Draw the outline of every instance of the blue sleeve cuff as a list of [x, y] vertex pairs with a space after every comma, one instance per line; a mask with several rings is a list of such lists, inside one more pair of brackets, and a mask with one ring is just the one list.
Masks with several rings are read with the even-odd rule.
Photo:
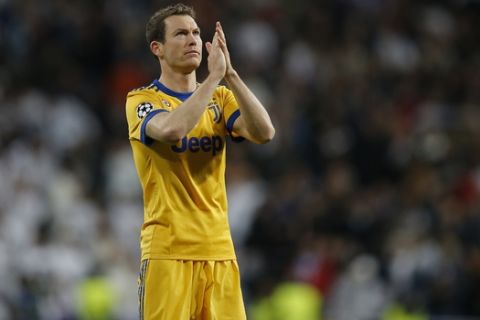
[[167, 110], [161, 109], [155, 109], [157, 110], [153, 110], [149, 113], [147, 115], [143, 121], [141, 128], [141, 134], [140, 139], [142, 143], [148, 146], [152, 144], [154, 141], [153, 139], [147, 136], [146, 131], [146, 126], [147, 124], [153, 117], [155, 115], [162, 112], [168, 112]]
[[233, 126], [236, 120], [240, 115], [240, 110], [237, 109], [236, 111], [232, 113], [230, 117], [228, 119], [226, 125], [227, 130], [230, 136], [232, 141], [237, 142], [241, 142], [245, 140], [246, 139], [240, 136], [238, 137], [234, 137], [232, 133], [233, 129]]

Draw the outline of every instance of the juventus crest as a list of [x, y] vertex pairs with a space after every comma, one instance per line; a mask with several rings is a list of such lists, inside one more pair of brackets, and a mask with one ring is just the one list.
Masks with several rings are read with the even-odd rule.
[[222, 115], [221, 112], [220, 107], [217, 105], [215, 101], [211, 101], [208, 106], [208, 110], [213, 113], [214, 117], [213, 120], [215, 123], [219, 123], [221, 120]]

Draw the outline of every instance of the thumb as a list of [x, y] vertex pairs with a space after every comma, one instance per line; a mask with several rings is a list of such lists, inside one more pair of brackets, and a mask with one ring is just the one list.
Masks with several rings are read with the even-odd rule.
[[209, 54], [210, 54], [211, 48], [212, 47], [212, 43], [210, 42], [206, 42], [205, 45], [206, 49], [208, 53]]

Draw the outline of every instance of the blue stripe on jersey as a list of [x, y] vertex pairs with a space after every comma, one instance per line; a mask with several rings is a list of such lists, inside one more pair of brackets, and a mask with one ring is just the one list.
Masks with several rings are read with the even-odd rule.
[[243, 137], [235, 137], [232, 135], [233, 127], [234, 123], [236, 120], [240, 115], [240, 110], [237, 109], [235, 112], [233, 112], [227, 121], [226, 127], [229, 134], [233, 142], [241, 142], [245, 140]]
[[190, 97], [193, 93], [193, 92], [182, 93], [174, 91], [168, 88], [164, 85], [157, 79], [156, 78], [153, 82], [154, 85], [161, 91], [169, 95], [177, 98], [183, 102], [184, 101]]
[[140, 139], [142, 143], [148, 146], [152, 144], [153, 143], [153, 139], [147, 136], [146, 131], [146, 127], [147, 123], [151, 120], [153, 116], [159, 113], [164, 112], [168, 112], [167, 110], [161, 109], [157, 109], [150, 112], [149, 112], [143, 121], [141, 128], [141, 134]]

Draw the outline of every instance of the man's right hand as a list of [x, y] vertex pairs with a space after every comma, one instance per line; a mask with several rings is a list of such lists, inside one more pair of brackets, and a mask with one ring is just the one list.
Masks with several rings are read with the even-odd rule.
[[219, 82], [224, 78], [227, 68], [225, 56], [221, 48], [218, 40], [219, 36], [218, 31], [216, 31], [213, 38], [212, 42], [206, 42], [205, 44], [208, 54], [208, 64], [209, 76], [211, 77]]

